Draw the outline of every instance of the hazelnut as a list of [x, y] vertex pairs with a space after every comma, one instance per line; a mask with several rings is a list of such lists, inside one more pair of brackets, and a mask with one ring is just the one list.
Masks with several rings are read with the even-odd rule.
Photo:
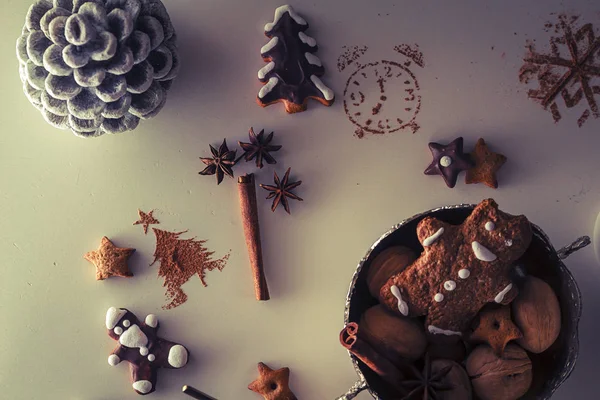
[[438, 359], [431, 362], [431, 375], [434, 376], [445, 368], [450, 367], [450, 371], [443, 377], [440, 383], [442, 385], [447, 385], [451, 389], [437, 391], [437, 400], [472, 400], [472, 390], [469, 377], [465, 370], [456, 362], [450, 360]]
[[481, 400], [516, 400], [525, 394], [530, 388], [532, 381], [532, 363], [524, 349], [515, 344], [507, 344], [502, 357], [498, 357], [490, 346], [482, 345], [475, 348], [466, 361], [466, 368], [475, 392]]
[[402, 246], [395, 246], [386, 249], [376, 256], [371, 263], [367, 272], [366, 281], [371, 295], [375, 298], [379, 298], [380, 289], [390, 277], [401, 272], [407, 267], [415, 261], [416, 257], [415, 253], [409, 248]]
[[530, 276], [526, 279], [523, 287], [519, 295], [512, 304], [513, 316], [515, 323], [523, 334], [523, 337], [517, 340], [517, 343], [525, 349], [533, 353], [540, 353], [548, 349], [556, 340], [560, 332], [561, 326], [561, 313], [559, 303], [557, 298], [551, 287], [545, 282], [538, 278]]
[[367, 342], [380, 354], [384, 356], [393, 362], [400, 362], [403, 360], [415, 360], [420, 358], [424, 354], [427, 343], [424, 330], [420, 324], [416, 321], [407, 317], [397, 316], [390, 313], [380, 304], [370, 308], [362, 315], [360, 325], [362, 338]]

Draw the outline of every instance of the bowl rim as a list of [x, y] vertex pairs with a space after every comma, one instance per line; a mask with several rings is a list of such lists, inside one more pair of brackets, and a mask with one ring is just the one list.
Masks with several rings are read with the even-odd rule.
[[[582, 312], [582, 303], [581, 292], [572, 274], [563, 262], [556, 249], [545, 232], [538, 226], [530, 221], [534, 235], [539, 235], [553, 255], [557, 256], [558, 264], [564, 271], [575, 292], [571, 294], [571, 301], [573, 301], [573, 310], [577, 311], [573, 319], [574, 325], [572, 334], [569, 341], [573, 350], [559, 374], [550, 383], [551, 385], [545, 399], [549, 399], [556, 390], [569, 378], [575, 367], [579, 352], [579, 340], [578, 336], [579, 324]], [[351, 301], [354, 294], [358, 278], [364, 266], [372, 253], [380, 244], [385, 239], [403, 226], [415, 220], [440, 211], [444, 211], [460, 209], [474, 209], [478, 204], [464, 203], [438, 207], [414, 215], [394, 225], [380, 236], [370, 247], [358, 263], [352, 277], [346, 297], [344, 316], [344, 326], [348, 325], [350, 315]], [[385, 400], [372, 390], [359, 366], [358, 359], [348, 350], [355, 371], [359, 378], [365, 385], [366, 389], [375, 400]]]

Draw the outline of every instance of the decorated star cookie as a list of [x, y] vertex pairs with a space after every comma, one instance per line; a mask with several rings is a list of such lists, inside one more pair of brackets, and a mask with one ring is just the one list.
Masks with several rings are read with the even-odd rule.
[[176, 369], [184, 367], [188, 361], [188, 350], [182, 345], [165, 340], [157, 336], [159, 325], [157, 317], [152, 314], [148, 315], [143, 323], [139, 321], [135, 315], [127, 309], [110, 307], [106, 315], [106, 326], [109, 336], [120, 343], [108, 358], [109, 365], [116, 366], [122, 361], [127, 361], [130, 365], [132, 387], [138, 394], [145, 395], [151, 393], [155, 390], [157, 378], [157, 368], [163, 368]]
[[522, 333], [512, 321], [510, 307], [506, 306], [484, 309], [475, 320], [474, 331], [470, 334], [469, 341], [477, 343], [486, 343], [490, 345], [498, 357], [502, 357], [505, 348], [508, 342], [524, 337]]
[[111, 276], [128, 277], [132, 277], [133, 275], [130, 271], [127, 264], [128, 259], [136, 250], [132, 248], [120, 248], [114, 245], [107, 237], [103, 237], [99, 248], [95, 251], [91, 251], [85, 254], [84, 258], [92, 263], [96, 266], [96, 280], [103, 280]]
[[441, 175], [444, 179], [448, 187], [452, 188], [455, 186], [458, 176], [461, 171], [465, 171], [472, 167], [472, 163], [468, 156], [463, 153], [463, 138], [459, 137], [447, 145], [443, 145], [438, 143], [429, 143], [429, 147], [433, 157], [432, 163], [427, 168], [424, 172], [427, 175]]
[[274, 370], [262, 362], [258, 364], [259, 377], [248, 386], [249, 389], [263, 396], [265, 400], [298, 400], [289, 387], [289, 376], [290, 372], [289, 368], [283, 368], [276, 370]]
[[511, 279], [510, 273], [514, 262], [524, 254], [532, 239], [531, 225], [524, 216], [513, 216], [500, 211], [495, 201], [489, 198], [476, 206], [469, 217], [460, 226], [452, 225], [431, 217], [424, 218], [417, 226], [417, 236], [424, 249], [420, 257], [412, 264], [401, 272], [389, 278], [379, 292], [380, 301], [395, 313], [411, 317], [426, 315], [426, 328], [431, 335], [462, 335], [481, 308], [488, 303], [508, 304], [515, 298], [518, 292]]
[[504, 155], [493, 152], [489, 149], [483, 138], [480, 138], [476, 144], [474, 151], [470, 153], [471, 158], [475, 165], [466, 172], [465, 180], [466, 184], [483, 183], [489, 187], [495, 189], [498, 187], [498, 183], [496, 175], [498, 171], [505, 163], [507, 159]]

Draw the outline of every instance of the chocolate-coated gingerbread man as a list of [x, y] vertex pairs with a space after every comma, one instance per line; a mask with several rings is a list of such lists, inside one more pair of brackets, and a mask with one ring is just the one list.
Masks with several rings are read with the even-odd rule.
[[514, 262], [522, 256], [529, 246], [532, 239], [532, 230], [529, 221], [523, 216], [513, 216], [498, 210], [498, 206], [494, 200], [488, 198], [476, 206], [470, 216], [460, 225], [452, 225], [431, 217], [424, 218], [417, 226], [417, 236], [424, 249], [420, 257], [412, 264], [401, 272], [389, 278], [380, 291], [379, 300], [397, 314], [412, 317], [426, 315], [426, 328], [430, 334], [447, 336], [460, 335], [484, 305], [493, 302], [507, 305], [519, 294], [511, 279], [510, 274]]
[[135, 315], [127, 309], [110, 307], [106, 315], [106, 326], [109, 336], [119, 342], [119, 346], [114, 350], [108, 358], [108, 363], [113, 367], [123, 361], [129, 362], [133, 389], [139, 394], [145, 395], [154, 392], [156, 384], [158, 368], [167, 368], [176, 369], [185, 366], [188, 360], [188, 350], [182, 345], [165, 340], [157, 336], [159, 325], [157, 317], [152, 314], [148, 315], [142, 324]]

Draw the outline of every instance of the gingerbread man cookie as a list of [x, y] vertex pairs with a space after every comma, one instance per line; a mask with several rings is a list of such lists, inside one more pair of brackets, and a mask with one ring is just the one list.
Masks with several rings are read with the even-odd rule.
[[188, 359], [188, 350], [182, 345], [165, 340], [157, 336], [159, 325], [157, 317], [151, 313], [145, 318], [145, 322], [141, 323], [133, 313], [126, 309], [110, 307], [106, 315], [106, 326], [109, 336], [119, 342], [119, 346], [114, 350], [108, 358], [108, 363], [114, 367], [122, 361], [127, 361], [130, 365], [132, 385], [134, 390], [139, 394], [144, 395], [151, 393], [155, 390], [158, 368], [165, 368], [176, 369], [186, 366]]
[[427, 216], [417, 225], [417, 236], [424, 249], [420, 257], [406, 269], [388, 279], [381, 289], [379, 295], [380, 301], [395, 313], [413, 317], [426, 315], [426, 328], [431, 335], [460, 336], [468, 327], [470, 322], [486, 303], [508, 304], [519, 294], [511, 279], [510, 274], [514, 262], [524, 254], [532, 239], [532, 228], [525, 216], [513, 216], [498, 210], [498, 206], [494, 200], [488, 199], [480, 203], [463, 223], [457, 226]]

